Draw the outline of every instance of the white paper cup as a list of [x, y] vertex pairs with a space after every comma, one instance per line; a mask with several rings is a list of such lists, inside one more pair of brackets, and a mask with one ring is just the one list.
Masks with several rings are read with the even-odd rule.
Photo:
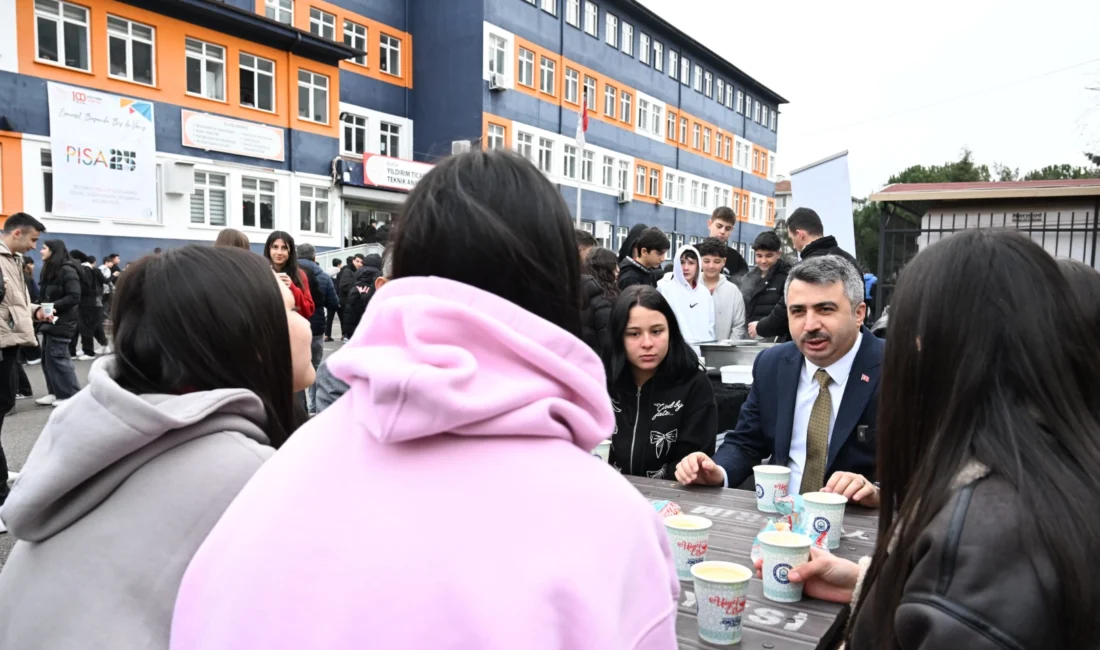
[[791, 603], [800, 601], [802, 597], [803, 585], [789, 581], [788, 575], [791, 570], [807, 562], [812, 542], [807, 536], [785, 531], [768, 531], [759, 535], [763, 557], [763, 565], [762, 569], [765, 598], [777, 602]]
[[679, 514], [664, 518], [664, 522], [671, 544], [678, 578], [682, 581], [692, 580], [691, 567], [705, 561], [710, 531], [712, 524], [710, 520], [699, 516]]
[[829, 549], [835, 549], [839, 548], [847, 498], [840, 494], [820, 492], [814, 492], [803, 495], [806, 530], [817, 536], [826, 535], [825, 547]]
[[787, 496], [791, 472], [788, 467], [773, 465], [759, 465], [754, 467], [755, 485], [759, 511], [773, 513], [777, 512], [774, 503], [774, 498]]
[[607, 440], [600, 443], [592, 452], [593, 455], [599, 457], [602, 461], [608, 463], [611, 444], [611, 440]]
[[43, 314], [46, 318], [51, 318], [54, 314], [54, 303], [43, 303], [39, 306], [42, 310]]
[[714, 645], [732, 645], [740, 642], [742, 635], [742, 619], [747, 600], [746, 594], [753, 571], [746, 567], [735, 563], [718, 561], [706, 561], [693, 566], [691, 570], [698, 607], [697, 617], [700, 639]]

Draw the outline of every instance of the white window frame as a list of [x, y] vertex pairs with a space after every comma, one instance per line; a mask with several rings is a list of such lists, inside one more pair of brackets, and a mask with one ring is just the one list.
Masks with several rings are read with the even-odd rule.
[[[298, 116], [300, 120], [326, 125], [330, 123], [330, 105], [331, 101], [330, 90], [330, 80], [328, 76], [305, 69], [298, 69], [298, 91], [304, 88], [308, 90], [309, 99], [306, 116], [302, 115], [301, 95], [299, 91], [299, 106]], [[324, 91], [324, 120], [315, 119], [316, 97], [316, 91]], [[307, 79], [303, 79], [303, 75], [308, 75]], [[323, 83], [318, 82], [323, 79]]]
[[715, 81], [715, 98], [717, 102], [721, 104], [724, 103], [725, 89], [726, 88], [724, 79], [718, 78]]
[[605, 85], [605, 98], [604, 115], [613, 119], [617, 118], [618, 112], [618, 90], [615, 86]]
[[598, 33], [599, 29], [598, 22], [599, 18], [598, 11], [598, 5], [590, 0], [585, 0], [584, 32], [598, 40], [599, 36]]
[[548, 138], [540, 137], [538, 151], [538, 169], [548, 175], [553, 173], [553, 159], [554, 141]]
[[660, 72], [664, 72], [664, 63], [663, 59], [664, 55], [664, 48], [661, 42], [653, 40], [652, 44], [653, 50], [653, 64], [656, 71]]
[[705, 154], [710, 154], [711, 137], [712, 135], [711, 129], [708, 127], [703, 127], [703, 150]]
[[777, 113], [775, 110], [771, 110], [770, 130], [774, 132], [777, 130]]
[[604, 154], [602, 162], [602, 183], [605, 187], [612, 188], [614, 187], [615, 165], [615, 158]]
[[631, 163], [625, 160], [618, 160], [618, 189], [624, 193], [629, 191], [629, 187], [630, 169]]
[[556, 62], [544, 56], [540, 57], [540, 92], [552, 96], [556, 96]]
[[635, 172], [635, 194], [644, 196], [647, 195], [647, 187], [648, 171], [647, 167], [637, 164]]
[[698, 207], [699, 203], [699, 197], [700, 181], [696, 180], [691, 180], [691, 201], [690, 205], [694, 207]]
[[770, 153], [768, 155], [768, 168], [767, 175], [770, 180], [774, 180], [775, 176], [775, 172], [774, 168], [775, 164], [775, 155]]
[[[241, 179], [241, 226], [246, 229], [267, 230], [274, 229], [277, 216], [277, 202], [278, 184], [275, 180], [244, 176]], [[251, 226], [245, 222], [245, 211], [244, 204], [250, 198], [255, 208], [253, 216], [254, 222]], [[271, 224], [266, 226], [262, 224], [261, 206], [265, 204], [269, 204], [271, 208]], [[269, 184], [270, 189], [265, 189], [265, 184]], [[253, 187], [247, 187], [250, 182]]]
[[649, 103], [646, 99], [640, 98], [638, 100], [638, 116], [636, 124], [637, 128], [643, 131], [649, 131]]
[[541, 9], [546, 12], [554, 16], [557, 16], [557, 0], [541, 0], [540, 5]]
[[660, 172], [656, 167], [650, 168], [649, 177], [649, 196], [656, 198], [660, 196]]
[[665, 202], [669, 203], [674, 201], [674, 195], [675, 175], [666, 171], [665, 174], [665, 184], [663, 197]]
[[678, 80], [680, 66], [679, 61], [679, 56], [677, 52], [670, 49], [669, 52], [669, 75], [673, 80]]
[[725, 152], [724, 159], [728, 160], [732, 159], [731, 155], [732, 149], [732, 138], [729, 136], [725, 136]]
[[579, 71], [567, 67], [565, 72], [564, 91], [563, 93], [565, 101], [580, 105], [580, 99], [578, 95], [580, 85], [580, 75]]
[[583, 182], [592, 183], [594, 176], [594, 168], [595, 152], [589, 149], [585, 149], [582, 153], [581, 168], [581, 179]]
[[744, 98], [745, 96], [742, 90], [737, 90], [736, 94], [737, 98], [736, 112], [740, 114], [744, 114]]
[[[156, 86], [156, 31], [155, 27], [125, 18], [108, 14], [107, 18], [108, 52], [108, 77], [124, 80], [143, 85]], [[134, 43], [141, 43], [149, 46], [151, 52], [150, 63], [150, 82], [140, 81], [134, 78], [133, 57], [134, 59]], [[111, 53], [110, 42], [112, 38], [123, 41], [126, 47], [125, 75], [118, 75], [111, 73]], [[111, 20], [125, 23], [125, 32], [112, 31]], [[135, 34], [134, 26], [149, 30], [151, 36], [148, 38]]]
[[701, 193], [700, 198], [701, 200], [700, 207], [707, 209], [710, 207], [710, 184], [705, 182], [701, 183]]
[[628, 56], [633, 56], [634, 47], [633, 36], [633, 26], [629, 23], [622, 21], [621, 24], [622, 33], [621, 38], [621, 51]]
[[650, 59], [650, 38], [645, 32], [639, 32], [639, 59], [641, 63], [649, 65]]
[[685, 196], [686, 176], [678, 176], [677, 178], [676, 197], [677, 195], [676, 201], [681, 204], [684, 204]]
[[509, 43], [507, 39], [497, 34], [489, 34], [488, 39], [488, 70], [491, 75], [495, 74], [503, 76], [506, 74], [509, 49]]
[[[271, 113], [276, 112], [276, 92], [275, 88], [276, 70], [276, 63], [271, 60], [241, 51], [238, 57], [239, 72], [238, 83], [248, 74], [253, 75], [253, 89], [256, 100], [253, 107], [243, 103], [243, 92], [238, 95], [243, 107]], [[265, 78], [270, 85], [271, 107], [267, 108], [259, 106], [259, 87], [261, 77]], [[260, 61], [271, 64], [271, 73], [261, 70]], [[253, 61], [252, 65], [246, 64], [243, 57], [250, 57]]]
[[293, 26], [294, 4], [294, 0], [265, 0], [265, 17], [287, 25]]
[[[379, 151], [381, 155], [397, 158], [401, 158], [401, 143], [403, 135], [402, 130], [402, 125], [393, 122], [382, 120], [379, 125]], [[385, 141], [385, 147], [381, 146]]]
[[606, 44], [612, 47], [618, 47], [618, 17], [610, 12], [605, 12], [605, 40]]
[[576, 28], [581, 28], [581, 21], [580, 0], [566, 0], [566, 15], [565, 17], [566, 23]]
[[686, 86], [690, 86], [691, 82], [691, 61], [686, 57], [681, 57], [681, 83]]
[[697, 64], [695, 64], [694, 68], [693, 89], [698, 92], [702, 92], [702, 84], [703, 70], [701, 66]]
[[710, 99], [713, 95], [713, 74], [709, 71], [705, 71], [703, 76], [704, 80], [704, 94]]
[[[341, 154], [351, 156], [361, 156], [368, 151], [369, 119], [365, 116], [352, 113], [346, 111], [341, 113]], [[357, 140], [361, 141], [362, 146], [358, 151], [355, 147]], [[349, 134], [352, 146], [348, 146]]]
[[655, 103], [651, 105], [651, 110], [650, 133], [659, 139], [662, 138], [662, 128], [664, 123], [662, 114], [664, 109], [661, 105]]
[[672, 141], [676, 141], [676, 136], [677, 114], [670, 110], [669, 110], [666, 117], [667, 125], [667, 138]]
[[402, 66], [401, 61], [402, 43], [401, 39], [385, 33], [379, 33], [379, 69], [382, 73], [397, 77], [402, 77]]
[[[343, 40], [344, 44], [359, 50], [367, 51], [367, 44], [369, 36], [369, 30], [366, 26], [352, 21], [345, 18], [343, 21]], [[359, 65], [366, 66], [368, 62], [366, 53], [365, 55], [355, 57], [349, 60]], [[357, 30], [362, 30], [361, 35]]]
[[633, 103], [632, 95], [625, 90], [620, 93], [620, 105], [621, 107], [620, 120], [629, 124], [633, 113], [632, 105]]
[[759, 124], [761, 121], [761, 108], [762, 106], [759, 100], [754, 100], [754, 107], [753, 118], [755, 122]]
[[[299, 201], [298, 224], [300, 232], [305, 232], [326, 235], [331, 233], [333, 216], [332, 205], [332, 197], [328, 188], [302, 184], [299, 188]], [[326, 218], [325, 216], [326, 226], [324, 230], [318, 229], [318, 207], [321, 203], [325, 206]], [[309, 227], [303, 226], [301, 222], [301, 209], [307, 202], [310, 207]], [[322, 197], [317, 195], [323, 193]]]
[[[196, 169], [194, 173], [194, 188], [189, 201], [189, 226], [202, 226], [223, 228], [228, 225], [229, 197], [229, 174]], [[222, 198], [223, 212], [220, 223], [214, 223], [211, 211], [211, 202], [210, 198], [212, 192], [221, 192]], [[201, 223], [193, 220], [193, 207], [200, 191], [202, 195], [201, 199], [203, 206], [203, 219]], [[222, 182], [220, 185], [211, 182], [211, 178], [220, 178]], [[203, 177], [200, 182], [199, 174]]]
[[694, 123], [692, 131], [692, 148], [698, 151], [701, 147], [701, 132], [702, 128], [699, 123]]
[[567, 144], [564, 146], [563, 161], [563, 177], [571, 179], [577, 179], [577, 146]]
[[[197, 59], [200, 63], [200, 92], [196, 93], [186, 90], [186, 64], [185, 67], [185, 90], [188, 95], [210, 99], [214, 101], [226, 102], [227, 69], [226, 48], [222, 46], [188, 37], [185, 41], [185, 64], [187, 59]], [[210, 96], [207, 81], [209, 74], [208, 64], [220, 64], [222, 69], [221, 76], [220, 97]], [[203, 50], [200, 54], [187, 49], [186, 45], [194, 43]], [[220, 52], [220, 57], [212, 56], [215, 52]]]
[[489, 123], [487, 127], [487, 147], [489, 150], [504, 149], [506, 145], [506, 131], [504, 126], [496, 124]]
[[592, 111], [596, 109], [597, 93], [597, 83], [595, 78], [587, 75], [586, 74], [584, 82], [585, 95], [584, 97], [586, 110]]
[[688, 141], [688, 118], [681, 116], [680, 119], [680, 136], [679, 143], [686, 146]]
[[40, 150], [40, 162], [43, 181], [43, 206], [45, 213], [51, 214], [53, 205], [53, 178], [52, 151], [50, 147], [45, 147]]
[[314, 35], [327, 40], [335, 41], [336, 33], [336, 15], [324, 11], [316, 7], [310, 7], [309, 32]]
[[[83, 5], [57, 0], [33, 0], [35, 32], [35, 61], [49, 65], [87, 72], [92, 70], [91, 49], [91, 29], [90, 18], [91, 10]], [[88, 67], [71, 66], [66, 63], [65, 36], [64, 27], [67, 24], [84, 28], [85, 44], [84, 58]], [[54, 33], [57, 45], [57, 62], [40, 57], [39, 21], [40, 18], [54, 22]], [[83, 12], [84, 16], [83, 22], [72, 16], [65, 16], [66, 8], [76, 12]], [[40, 4], [54, 7], [58, 13], [53, 14], [40, 7]], [[7, 38], [15, 39], [14, 26]]]
[[535, 55], [533, 51], [520, 47], [518, 53], [517, 84], [531, 88], [535, 88], [534, 72], [535, 68]]
[[727, 83], [727, 87], [725, 99], [725, 105], [727, 109], [733, 109], [733, 88], [732, 84]]
[[534, 163], [534, 136], [530, 133], [522, 131], [517, 129], [513, 139], [514, 140], [513, 147], [517, 154]]

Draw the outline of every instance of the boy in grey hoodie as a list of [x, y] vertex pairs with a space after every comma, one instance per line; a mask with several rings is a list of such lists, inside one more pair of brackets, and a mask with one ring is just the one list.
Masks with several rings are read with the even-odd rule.
[[715, 337], [718, 341], [727, 339], [738, 340], [746, 338], [745, 305], [740, 289], [725, 276], [722, 272], [726, 264], [727, 247], [725, 243], [716, 238], [707, 238], [697, 246], [701, 258], [703, 284], [711, 292], [714, 308]]

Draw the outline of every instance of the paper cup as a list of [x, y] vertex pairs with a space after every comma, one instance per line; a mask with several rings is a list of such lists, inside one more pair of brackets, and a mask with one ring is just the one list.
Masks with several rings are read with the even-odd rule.
[[803, 494], [806, 530], [816, 536], [815, 540], [823, 534], [826, 534], [825, 547], [829, 549], [835, 549], [839, 548], [847, 498], [840, 494], [819, 492]]
[[43, 315], [47, 318], [51, 318], [54, 314], [54, 303], [42, 303], [40, 306], [43, 312]]
[[712, 524], [710, 520], [703, 517], [679, 514], [667, 517], [663, 520], [670, 539], [678, 578], [682, 581], [692, 580], [691, 567], [705, 561], [710, 531]]
[[791, 473], [788, 467], [773, 465], [759, 465], [754, 467], [755, 483], [758, 507], [760, 511], [772, 513], [777, 512], [774, 503], [774, 498], [787, 496]]
[[785, 531], [767, 531], [759, 535], [763, 557], [763, 565], [762, 569], [765, 598], [777, 602], [791, 603], [800, 601], [802, 597], [803, 584], [791, 582], [788, 577], [789, 571], [807, 562], [812, 541], [807, 536]]
[[607, 440], [600, 443], [592, 452], [593, 455], [599, 457], [603, 462], [608, 463], [611, 444], [611, 440]]
[[718, 561], [704, 561], [693, 566], [691, 571], [698, 608], [697, 618], [700, 639], [714, 645], [732, 645], [740, 642], [742, 635], [742, 617], [745, 609], [748, 584], [754, 572], [740, 564]]

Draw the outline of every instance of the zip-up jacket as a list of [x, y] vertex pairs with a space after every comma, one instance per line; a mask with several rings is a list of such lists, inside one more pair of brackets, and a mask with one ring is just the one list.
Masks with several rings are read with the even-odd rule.
[[658, 375], [639, 388], [635, 385], [630, 372], [624, 372], [616, 385], [612, 401], [616, 424], [611, 440], [609, 463], [623, 474], [653, 478], [668, 478], [674, 475], [676, 465], [690, 453], [701, 451], [710, 456], [714, 455], [717, 432], [717, 410], [712, 385], [701, 368], [686, 382]]

